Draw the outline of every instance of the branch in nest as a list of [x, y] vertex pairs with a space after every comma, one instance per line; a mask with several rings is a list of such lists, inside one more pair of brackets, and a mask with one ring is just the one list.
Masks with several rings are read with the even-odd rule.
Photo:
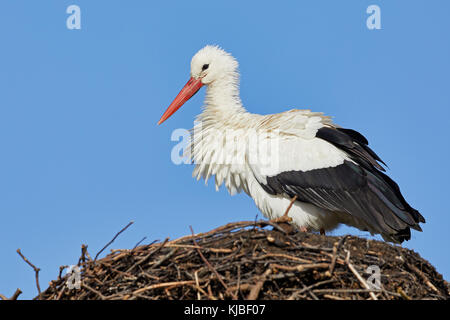
[[40, 268], [38, 268], [33, 264], [22, 254], [20, 249], [17, 249], [17, 252], [25, 262], [29, 265], [34, 269], [35, 273], [36, 284], [38, 292], [38, 298], [41, 293], [41, 291], [39, 283], [39, 274]]

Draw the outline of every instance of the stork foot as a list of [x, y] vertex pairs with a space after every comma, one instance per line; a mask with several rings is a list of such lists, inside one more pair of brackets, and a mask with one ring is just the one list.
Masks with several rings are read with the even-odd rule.
[[283, 223], [288, 223], [292, 222], [292, 218], [288, 216], [289, 211], [296, 200], [297, 199], [297, 195], [296, 195], [291, 199], [290, 203], [285, 212], [281, 217], [275, 219], [269, 220], [273, 223], [278, 223], [276, 224]]
[[285, 230], [287, 234], [294, 233], [295, 231], [295, 227], [290, 223], [294, 220], [292, 218], [288, 216], [289, 211], [296, 200], [297, 199], [297, 195], [296, 195], [291, 199], [290, 203], [285, 212], [281, 217], [270, 220], [270, 222], [278, 224]]
[[292, 218], [287, 215], [288, 214], [284, 214], [284, 215], [278, 218], [277, 218], [270, 220], [270, 222], [279, 224], [282, 223], [288, 223], [292, 222]]
[[288, 216], [286, 214], [278, 218], [270, 220], [271, 223], [274, 223], [280, 226], [287, 234], [291, 234], [294, 233], [295, 229], [293, 225], [290, 223], [292, 220], [292, 218]]

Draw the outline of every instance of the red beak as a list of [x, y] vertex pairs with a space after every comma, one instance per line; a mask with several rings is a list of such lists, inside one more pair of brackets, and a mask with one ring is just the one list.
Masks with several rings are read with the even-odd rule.
[[174, 113], [200, 89], [203, 85], [200, 79], [196, 79], [192, 77], [190, 79], [182, 89], [167, 109], [164, 113], [161, 118], [158, 122], [158, 125], [162, 123], [170, 117]]

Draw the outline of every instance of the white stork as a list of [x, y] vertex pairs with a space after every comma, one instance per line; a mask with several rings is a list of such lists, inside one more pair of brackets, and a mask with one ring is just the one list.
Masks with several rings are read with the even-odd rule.
[[[368, 140], [356, 131], [339, 127], [321, 113], [295, 109], [274, 115], [260, 115], [250, 113], [244, 109], [239, 96], [239, 82], [238, 63], [230, 54], [216, 46], [206, 46], [195, 54], [191, 62], [190, 79], [165, 112], [157, 124], [164, 122], [203, 86], [207, 87], [204, 109], [197, 119], [189, 150], [191, 159], [195, 164], [193, 175], [197, 179], [215, 176], [216, 188], [224, 184], [232, 195], [242, 190], [253, 198], [257, 207], [268, 219], [281, 219], [291, 204], [287, 219], [301, 230], [328, 232], [342, 223], [375, 234], [380, 234], [387, 241], [399, 243], [410, 239], [410, 228], [421, 231], [419, 224], [425, 222], [423, 216], [406, 202], [397, 184], [383, 172], [382, 161], [368, 146]], [[254, 157], [255, 149], [251, 141], [265, 142], [270, 145], [262, 157]]]

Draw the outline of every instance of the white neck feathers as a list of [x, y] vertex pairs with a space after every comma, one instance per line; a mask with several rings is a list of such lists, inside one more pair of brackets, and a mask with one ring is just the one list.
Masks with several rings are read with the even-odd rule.
[[220, 126], [224, 124], [229, 124], [233, 122], [238, 123], [242, 121], [239, 121], [244, 115], [248, 113], [243, 106], [239, 94], [239, 74], [235, 71], [226, 74], [208, 85], [206, 93], [203, 112], [198, 116], [197, 121], [202, 121], [204, 125], [209, 125]]

